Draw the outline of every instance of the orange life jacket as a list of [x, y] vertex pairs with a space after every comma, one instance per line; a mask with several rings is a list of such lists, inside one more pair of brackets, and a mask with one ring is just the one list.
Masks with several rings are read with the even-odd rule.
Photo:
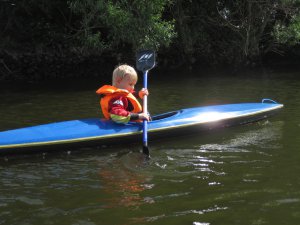
[[119, 89], [113, 86], [109, 85], [104, 85], [95, 92], [100, 95], [104, 95], [105, 96], [100, 99], [100, 104], [103, 114], [106, 119], [110, 119], [110, 115], [108, 107], [109, 105], [109, 101], [113, 98], [120, 96], [124, 96], [129, 100], [133, 107], [133, 110], [130, 112], [137, 113], [138, 113], [142, 111], [142, 107], [134, 95], [124, 89]]

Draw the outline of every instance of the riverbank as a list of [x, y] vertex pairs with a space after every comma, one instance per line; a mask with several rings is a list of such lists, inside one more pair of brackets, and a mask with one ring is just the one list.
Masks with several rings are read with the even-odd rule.
[[[106, 54], [85, 54], [73, 52], [58, 51], [36, 52], [26, 52], [24, 53], [8, 51], [0, 51], [0, 83], [8, 82], [19, 83], [41, 83], [56, 80], [61, 80], [81, 78], [101, 78], [106, 79], [110, 78], [112, 70], [118, 63], [126, 63], [131, 65], [135, 65], [135, 60], [134, 56], [128, 56], [120, 55], [119, 57]], [[159, 73], [168, 74], [173, 74], [173, 71], [189, 72], [203, 70], [222, 70], [231, 71], [231, 73], [241, 74], [241, 71], [263, 68], [273, 68], [277, 70], [298, 68], [299, 56], [294, 54], [278, 55], [270, 54], [258, 61], [252, 62], [237, 66], [225, 65], [210, 65], [199, 58], [192, 64], [187, 65], [185, 64], [180, 65], [176, 63], [176, 59], [173, 60], [164, 55], [158, 55], [158, 64], [156, 69]]]
[[46, 80], [71, 78], [82, 77], [94, 77], [108, 73], [116, 62], [114, 61], [112, 57], [95, 55], [82, 55], [70, 52], [53, 52], [37, 53], [33, 52], [23, 53], [18, 53], [3, 51], [0, 54], [0, 81], [32, 82], [41, 82]]

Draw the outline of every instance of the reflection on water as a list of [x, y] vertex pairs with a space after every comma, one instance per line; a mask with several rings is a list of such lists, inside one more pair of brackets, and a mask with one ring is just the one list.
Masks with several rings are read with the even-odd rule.
[[[105, 208], [111, 208], [123, 206], [126, 207], [136, 207], [146, 203], [154, 203], [153, 199], [149, 197], [142, 197], [141, 193], [146, 190], [154, 187], [154, 184], [150, 183], [151, 177], [148, 175], [134, 171], [137, 169], [142, 169], [145, 163], [145, 159], [143, 155], [139, 153], [135, 154], [131, 153], [122, 158], [123, 160], [118, 159], [108, 163], [106, 162], [101, 162], [99, 170], [99, 176], [102, 186], [102, 190], [107, 197], [103, 206]], [[125, 165], [135, 166], [134, 167], [133, 171]]]

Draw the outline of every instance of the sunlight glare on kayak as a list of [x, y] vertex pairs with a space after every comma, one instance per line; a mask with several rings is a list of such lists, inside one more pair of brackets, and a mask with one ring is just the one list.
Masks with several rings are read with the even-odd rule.
[[203, 121], [204, 122], [217, 121], [222, 119], [229, 118], [236, 116], [239, 113], [237, 112], [225, 112], [227, 113], [219, 112], [205, 112], [207, 113], [202, 113], [192, 118], [195, 119], [196, 119], [201, 122]]

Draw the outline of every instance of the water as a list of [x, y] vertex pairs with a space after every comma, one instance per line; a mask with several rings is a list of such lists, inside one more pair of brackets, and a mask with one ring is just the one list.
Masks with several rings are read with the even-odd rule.
[[[140, 153], [141, 143], [122, 146], [95, 148], [86, 148], [76, 151], [72, 149], [56, 154], [39, 154], [26, 156], [0, 157], [0, 224], [36, 225], [47, 224], [75, 225], [122, 224], [218, 225], [235, 224], [251, 225], [266, 224], [300, 224], [300, 154], [299, 150], [300, 142], [299, 132], [300, 128], [300, 84], [298, 72], [255, 71], [246, 73], [241, 77], [225, 75], [221, 72], [211, 73], [206, 77], [191, 75], [180, 78], [169, 77], [149, 73], [149, 110], [154, 114], [201, 105], [259, 101], [263, 98], [271, 98], [285, 105], [284, 109], [277, 115], [271, 119], [254, 124], [203, 134], [197, 134], [160, 141], [150, 142], [152, 160], [144, 161]], [[74, 81], [58, 87], [46, 85], [7, 89], [2, 89], [0, 93], [0, 130], [64, 120], [99, 116], [98, 98], [93, 93], [102, 83]]]

